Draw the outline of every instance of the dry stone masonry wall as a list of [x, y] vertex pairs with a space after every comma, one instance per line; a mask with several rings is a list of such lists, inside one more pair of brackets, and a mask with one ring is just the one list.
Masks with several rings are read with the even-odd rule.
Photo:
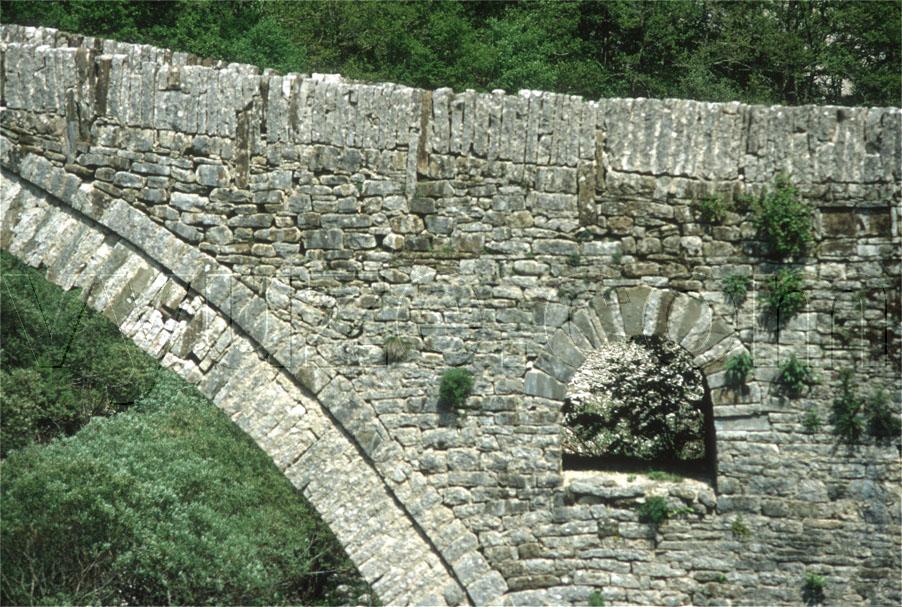
[[[32, 264], [48, 266], [50, 279], [67, 287], [93, 285], [88, 301], [117, 320], [124, 333], [202, 389], [263, 447], [319, 510], [386, 604], [585, 604], [596, 591], [610, 604], [799, 604], [806, 571], [825, 576], [827, 601], [839, 604], [897, 604], [900, 600], [900, 443], [838, 446], [828, 426], [812, 432], [801, 422], [811, 408], [825, 420], [837, 391], [836, 371], [854, 366], [859, 386], [884, 386], [898, 402], [900, 370], [900, 174], [902, 113], [898, 108], [770, 107], [669, 100], [581, 98], [534, 91], [482, 94], [351, 82], [336, 76], [279, 74], [158, 49], [17, 26], [1, 26], [2, 246]], [[713, 406], [716, 460], [711, 478], [661, 481], [611, 472], [562, 470], [561, 409], [569, 380], [593, 350], [638, 335], [664, 336], [685, 348], [704, 375]], [[732, 209], [714, 226], [700, 221], [697, 201], [711, 196], [728, 203], [769, 190], [783, 172], [815, 209], [815, 240], [807, 255], [791, 264], [804, 275], [807, 306], [778, 330], [763, 320], [757, 286], [775, 269], [748, 214]], [[782, 398], [774, 386], [778, 366], [792, 353], [813, 366], [822, 381], [799, 399]], [[439, 377], [448, 367], [466, 367], [477, 379], [465, 416], [438, 405]], [[725, 360], [749, 352], [756, 363], [744, 391], [726, 386]], [[640, 521], [639, 504], [661, 495], [677, 514], [659, 526]], [[724, 295], [722, 280], [735, 272], [753, 278], [750, 296], [737, 306]]]

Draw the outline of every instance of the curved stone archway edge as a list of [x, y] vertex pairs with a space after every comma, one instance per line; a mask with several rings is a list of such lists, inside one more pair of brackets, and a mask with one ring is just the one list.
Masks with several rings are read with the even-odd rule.
[[[498, 600], [499, 577], [466, 540], [468, 532], [448, 514], [442, 533], [430, 534], [448, 543], [444, 555], [421, 524], [400, 503], [398, 493], [409, 500], [419, 489], [421, 499], [429, 495], [413, 478], [389, 488], [362, 448], [306, 388], [314, 388], [340, 405], [347, 402], [317, 367], [298, 367], [294, 376], [283, 363], [292, 363], [289, 350], [279, 346], [288, 334], [279, 320], [257, 305], [253, 296], [226, 268], [162, 230], [121, 200], [111, 201], [88, 184], [39, 157], [28, 154], [18, 166], [21, 176], [3, 170], [0, 181], [0, 246], [31, 266], [47, 268], [49, 280], [64, 288], [86, 288], [88, 303], [116, 323], [123, 335], [197, 387], [257, 443], [311, 503], [333, 531], [360, 572], [385, 604], [485, 604]], [[9, 147], [4, 137], [0, 143], [5, 169], [10, 167]], [[431, 505], [428, 521], [441, 522], [441, 506]]]
[[558, 305], [554, 312], [541, 311], [539, 315], [545, 328], [553, 331], [533, 367], [524, 374], [524, 393], [562, 403], [566, 396], [567, 384], [592, 351], [608, 343], [625, 340], [635, 336], [658, 336], [671, 340], [690, 354], [693, 364], [704, 373], [714, 407], [713, 415], [716, 421], [719, 405], [728, 404], [724, 367], [730, 356], [749, 352], [731, 326], [716, 315], [712, 307], [703, 300], [676, 291], [645, 286], [613, 288], [589, 301], [587, 305], [566, 309]]

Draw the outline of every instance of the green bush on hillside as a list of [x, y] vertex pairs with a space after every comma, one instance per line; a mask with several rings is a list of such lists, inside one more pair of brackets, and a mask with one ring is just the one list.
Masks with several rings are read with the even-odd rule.
[[85, 305], [77, 290], [66, 292], [46, 281], [41, 272], [24, 265], [6, 252], [0, 252], [0, 332], [3, 341], [0, 350], [0, 454], [6, 456], [11, 450], [21, 448], [33, 442], [45, 442], [55, 437], [73, 434], [93, 417], [108, 415], [123, 409], [146, 393], [152, 386], [158, 370], [157, 364], [136, 346], [122, 337], [117, 328], [105, 318]]
[[335, 584], [354, 580], [354, 570], [334, 538], [262, 451], [221, 412], [176, 376], [164, 371], [154, 388], [138, 405], [113, 417], [95, 419], [74, 436], [14, 452], [0, 465], [3, 520], [0, 553], [3, 564], [0, 592], [3, 604], [308, 604], [334, 601]]

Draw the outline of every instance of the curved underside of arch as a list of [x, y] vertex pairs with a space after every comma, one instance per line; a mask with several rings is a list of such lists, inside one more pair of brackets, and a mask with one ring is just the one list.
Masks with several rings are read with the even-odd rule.
[[[283, 366], [262, 351], [259, 343], [219, 307], [238, 305], [241, 289], [226, 270], [208, 259], [204, 276], [185, 276], [186, 267], [168, 267], [146, 250], [152, 240], [139, 241], [147, 219], [125, 205], [112, 205], [96, 221], [16, 175], [3, 170], [0, 182], [0, 246], [29, 265], [46, 268], [49, 280], [64, 288], [83, 287], [90, 305], [112, 320], [126, 337], [193, 384], [257, 442], [316, 509], [341, 542], [353, 562], [385, 604], [465, 604], [469, 598], [453, 572], [358, 447], [324, 407]], [[92, 189], [47, 166], [46, 179], [83, 204], [90, 205]], [[156, 231], [146, 236], [155, 240], [151, 251], [168, 251], [167, 260], [184, 245], [174, 238]], [[233, 299], [214, 302], [208, 291], [224, 285]], [[185, 249], [183, 262], [198, 261]]]

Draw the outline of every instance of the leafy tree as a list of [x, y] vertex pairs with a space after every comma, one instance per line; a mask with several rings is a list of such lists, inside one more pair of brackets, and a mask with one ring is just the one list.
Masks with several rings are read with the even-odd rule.
[[337, 72], [351, 78], [398, 82], [414, 86], [517, 90], [521, 88], [554, 90], [593, 98], [615, 96], [677, 97], [716, 101], [738, 100], [752, 103], [898, 105], [900, 98], [900, 43], [897, 26], [902, 18], [901, 0], [850, 2], [838, 0], [761, 0], [746, 2], [675, 0], [668, 2], [638, 2], [627, 0], [554, 2], [545, 0], [518, 2], [337, 2], [322, 0], [299, 2], [244, 0], [238, 2], [186, 1], [166, 3], [69, 1], [39, 3], [1, 0], [5, 22], [48, 25], [72, 31], [164, 46], [216, 58], [254, 63], [284, 71]]
[[630, 341], [614, 343], [593, 352], [571, 379], [563, 409], [563, 448], [565, 453], [585, 457], [604, 456], [687, 461], [701, 459], [705, 454], [705, 428], [704, 424], [705, 388], [702, 374], [693, 366], [689, 355], [673, 342], [654, 336], [635, 336]]

